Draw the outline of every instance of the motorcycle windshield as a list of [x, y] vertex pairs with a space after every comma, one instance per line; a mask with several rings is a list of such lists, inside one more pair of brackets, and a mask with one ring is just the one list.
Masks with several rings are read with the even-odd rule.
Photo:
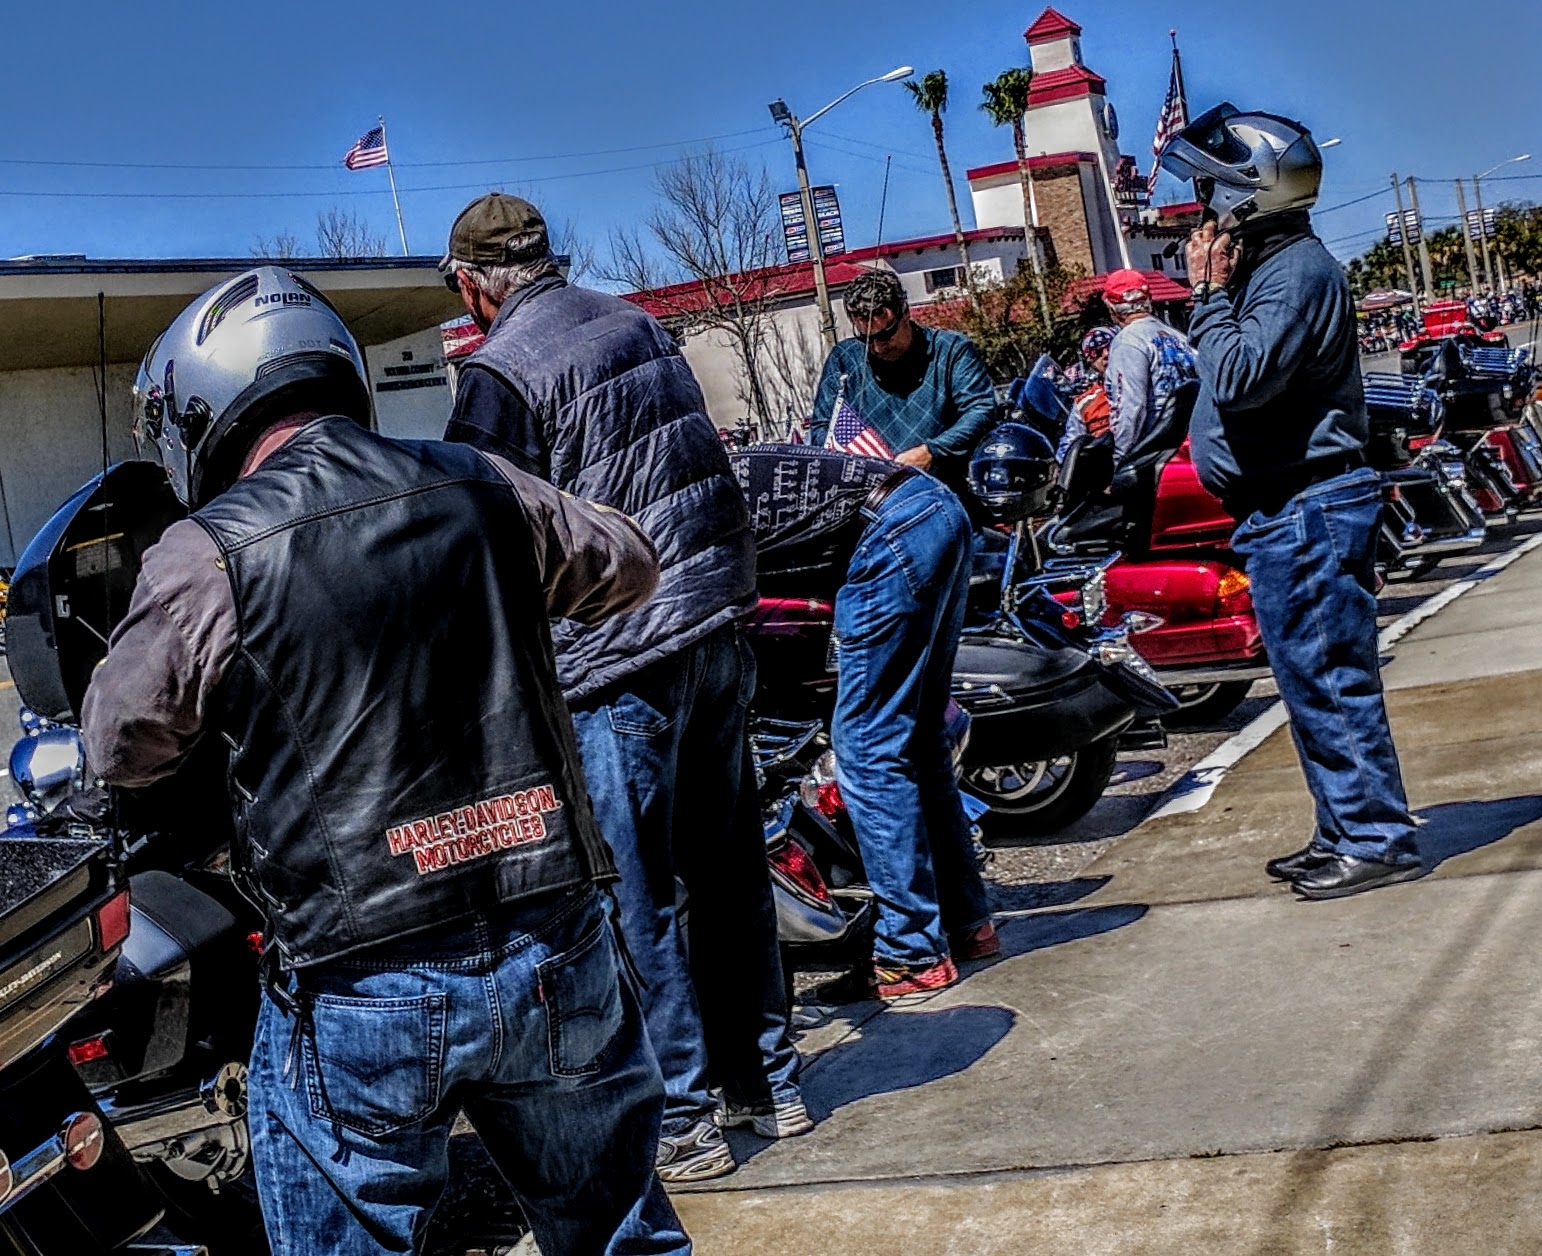
[[8, 664], [22, 702], [49, 720], [74, 724], [94, 668], [105, 655], [112, 631], [126, 613], [144, 553], [184, 511], [160, 466], [145, 461], [119, 463], [87, 483], [65, 502], [26, 547], [16, 567], [9, 593], [6, 629]]
[[1024, 382], [1018, 397], [1018, 403], [1029, 423], [1043, 431], [1062, 432], [1069, 415], [1069, 410], [1062, 397], [1057, 383], [1059, 371], [1049, 354], [1043, 354]]

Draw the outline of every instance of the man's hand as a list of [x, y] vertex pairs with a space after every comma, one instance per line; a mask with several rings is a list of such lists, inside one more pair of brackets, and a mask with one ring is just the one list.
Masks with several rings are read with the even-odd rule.
[[929, 470], [932, 464], [933, 459], [930, 449], [924, 445], [919, 445], [896, 455], [895, 461], [902, 465], [914, 467], [923, 471]]
[[1187, 273], [1191, 284], [1198, 291], [1203, 283], [1223, 287], [1231, 277], [1236, 261], [1236, 252], [1230, 233], [1218, 233], [1214, 221], [1207, 221], [1191, 235], [1186, 246]]

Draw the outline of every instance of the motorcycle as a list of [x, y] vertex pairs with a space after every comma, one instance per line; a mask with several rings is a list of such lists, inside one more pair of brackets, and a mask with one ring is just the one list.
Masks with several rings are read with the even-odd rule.
[[1542, 435], [1535, 422], [1533, 402], [1539, 376], [1527, 350], [1477, 344], [1461, 337], [1453, 337], [1440, 344], [1421, 380], [1439, 398], [1444, 414], [1443, 431], [1453, 445], [1462, 451], [1467, 480], [1479, 505], [1487, 513], [1513, 520], [1519, 512], [1542, 500]]
[[1444, 406], [1436, 392], [1401, 374], [1371, 372], [1364, 375], [1364, 389], [1369, 420], [1368, 461], [1382, 476], [1383, 511], [1378, 558], [1383, 570], [1424, 575], [1439, 559], [1470, 551], [1483, 543], [1488, 529], [1482, 508], [1469, 490], [1463, 452], [1444, 438]]
[[[250, 1145], [246, 1122], [246, 1070], [257, 1009], [260, 920], [234, 887], [228, 865], [229, 817], [219, 773], [194, 760], [168, 780], [144, 790], [105, 792], [91, 788], [75, 722], [89, 679], [114, 624], [126, 609], [143, 553], [182, 512], [158, 467], [125, 462], [97, 477], [67, 501], [22, 554], [10, 592], [10, 668], [24, 707], [24, 736], [12, 755], [12, 775], [27, 801], [13, 810], [7, 835], [30, 826], [68, 824], [77, 837], [113, 848], [126, 891], [122, 936], [97, 997], [78, 1009], [56, 1030], [56, 1052], [135, 1180], [135, 1206], [124, 1215], [164, 1221], [177, 1236], [219, 1238], [223, 1251], [266, 1251], [247, 1168]], [[68, 754], [78, 778], [66, 796], [38, 764], [43, 753]], [[59, 1242], [60, 1230], [22, 1218], [36, 1253], [83, 1250]], [[114, 1250], [130, 1236], [117, 1235], [94, 1250]]]
[[1111, 615], [1141, 614], [1152, 624], [1132, 640], [1135, 647], [1182, 706], [1163, 720], [1169, 728], [1221, 720], [1245, 699], [1254, 681], [1270, 674], [1253, 608], [1248, 577], [1231, 555], [1229, 544], [1234, 521], [1200, 482], [1189, 451], [1187, 426], [1199, 385], [1190, 383], [1172, 393], [1151, 428], [1115, 469], [1111, 440], [1078, 438], [1067, 449], [1062, 464], [1057, 513], [1040, 529], [1038, 540], [1050, 565], [1105, 559], [1106, 598]]

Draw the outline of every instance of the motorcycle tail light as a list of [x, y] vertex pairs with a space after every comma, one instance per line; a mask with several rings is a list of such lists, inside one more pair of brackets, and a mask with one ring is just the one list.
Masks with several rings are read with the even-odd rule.
[[1068, 610], [1062, 613], [1061, 618], [1062, 625], [1069, 630], [1073, 630], [1079, 628], [1082, 623], [1081, 617], [1076, 611]]
[[9, 1161], [4, 1152], [0, 1150], [0, 1203], [3, 1203], [9, 1197], [14, 1186], [14, 1174]]
[[87, 1170], [94, 1166], [100, 1158], [104, 1147], [104, 1137], [101, 1119], [93, 1113], [81, 1112], [73, 1115], [66, 1124], [61, 1132], [65, 1157], [71, 1167], [78, 1170]]
[[830, 905], [831, 897], [818, 868], [800, 843], [793, 840], [787, 840], [774, 850], [768, 851], [768, 860], [780, 874], [805, 894], [822, 905]]
[[126, 889], [112, 898], [96, 912], [97, 931], [101, 950], [107, 951], [121, 944], [128, 935], [130, 928], [130, 894]]
[[105, 1037], [98, 1036], [74, 1043], [68, 1049], [68, 1057], [72, 1065], [77, 1067], [88, 1063], [106, 1058], [109, 1053]]
[[834, 819], [846, 810], [838, 783], [829, 781], [817, 786], [814, 793], [813, 808], [829, 819]]
[[1243, 572], [1234, 568], [1228, 568], [1217, 582], [1215, 598], [1216, 617], [1224, 617], [1246, 613], [1251, 610], [1250, 580]]

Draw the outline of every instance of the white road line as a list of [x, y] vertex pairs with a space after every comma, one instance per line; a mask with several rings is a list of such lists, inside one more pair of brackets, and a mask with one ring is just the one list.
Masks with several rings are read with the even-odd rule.
[[[1231, 768], [1287, 722], [1287, 714], [1283, 703], [1277, 700], [1257, 717], [1193, 767], [1167, 790], [1162, 800], [1148, 818], [1185, 814], [1199, 810], [1209, 802], [1216, 788]], [[1387, 626], [1378, 634], [1378, 648], [1383, 651], [1456, 600], [1501, 572], [1520, 558], [1542, 546], [1542, 533], [1528, 538], [1491, 561], [1468, 578], [1448, 586]]]

